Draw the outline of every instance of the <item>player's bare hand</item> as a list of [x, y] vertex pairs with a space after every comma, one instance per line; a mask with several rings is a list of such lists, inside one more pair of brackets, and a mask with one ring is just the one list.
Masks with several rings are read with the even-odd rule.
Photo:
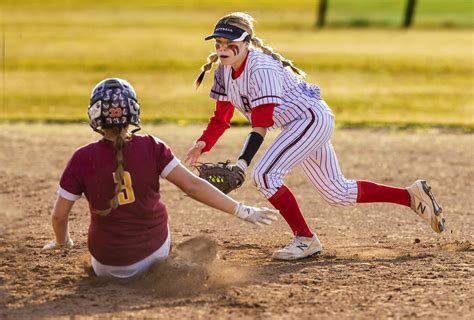
[[261, 227], [265, 225], [270, 225], [272, 222], [277, 220], [277, 214], [280, 212], [277, 210], [271, 209], [264, 207], [252, 207], [241, 204], [238, 204], [235, 210], [234, 214], [241, 219], [249, 222]]
[[73, 241], [71, 238], [67, 238], [69, 239], [63, 244], [60, 244], [58, 243], [54, 240], [49, 241], [42, 249], [43, 250], [66, 249], [65, 248], [69, 249], [73, 247], [74, 245]]
[[197, 141], [188, 151], [185, 157], [184, 163], [189, 167], [190, 166], [194, 166], [206, 145], [207, 144], [203, 141]]

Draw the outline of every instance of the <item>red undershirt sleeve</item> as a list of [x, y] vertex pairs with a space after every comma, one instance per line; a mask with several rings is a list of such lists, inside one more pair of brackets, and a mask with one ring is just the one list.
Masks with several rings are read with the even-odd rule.
[[211, 150], [225, 131], [230, 127], [230, 122], [233, 116], [235, 107], [228, 101], [222, 101], [216, 100], [216, 109], [213, 117], [211, 117], [207, 127], [203, 132], [202, 136], [196, 141], [204, 141], [206, 145], [202, 152], [207, 152]]
[[264, 128], [272, 127], [274, 123], [273, 118], [273, 113], [275, 106], [275, 104], [271, 103], [269, 104], [265, 104], [254, 107], [251, 112], [251, 119], [252, 127], [266, 127]]

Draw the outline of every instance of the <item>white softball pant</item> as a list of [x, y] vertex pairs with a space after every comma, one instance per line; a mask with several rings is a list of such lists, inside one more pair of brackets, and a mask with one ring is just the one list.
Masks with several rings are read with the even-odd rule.
[[259, 191], [264, 197], [269, 198], [283, 185], [283, 178], [295, 167], [301, 165], [305, 175], [325, 201], [332, 205], [336, 206], [353, 205], [357, 199], [357, 184], [355, 180], [346, 180], [341, 172], [335, 152], [330, 142], [334, 127], [334, 115], [323, 100], [319, 100], [316, 105], [306, 110], [300, 119], [295, 120], [283, 127], [281, 132], [257, 162], [252, 173], [254, 183]]
[[168, 235], [165, 241], [161, 247], [150, 255], [143, 259], [131, 265], [125, 266], [111, 266], [102, 264], [98, 261], [92, 256], [91, 261], [92, 266], [96, 275], [100, 277], [111, 277], [120, 280], [130, 280], [135, 278], [141, 275], [147, 271], [154, 263], [165, 260], [168, 256], [170, 251], [170, 243], [171, 245], [169, 225], [168, 226]]

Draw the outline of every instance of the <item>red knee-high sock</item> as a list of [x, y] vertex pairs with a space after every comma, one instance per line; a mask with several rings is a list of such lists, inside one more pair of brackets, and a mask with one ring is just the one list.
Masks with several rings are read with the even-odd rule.
[[313, 233], [308, 226], [303, 215], [295, 198], [293, 194], [290, 189], [283, 185], [273, 196], [268, 199], [273, 206], [280, 211], [280, 213], [284, 218], [292, 230], [295, 235], [300, 236], [308, 237], [312, 237]]
[[411, 200], [410, 196], [408, 192], [405, 188], [401, 188], [395, 187], [379, 184], [369, 181], [362, 180], [358, 180], [357, 183], [358, 187], [358, 191], [357, 202], [360, 203], [386, 202], [404, 205], [410, 207]]

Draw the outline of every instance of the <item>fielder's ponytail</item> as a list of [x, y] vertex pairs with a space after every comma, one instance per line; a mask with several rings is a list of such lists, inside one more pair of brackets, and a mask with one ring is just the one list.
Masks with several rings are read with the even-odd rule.
[[[216, 25], [223, 24], [228, 24], [233, 25], [247, 32], [251, 37], [251, 42], [252, 46], [282, 63], [283, 66], [288, 68], [299, 77], [303, 78], [307, 75], [304, 71], [294, 66], [291, 60], [286, 59], [278, 53], [274, 52], [272, 47], [264, 45], [263, 40], [255, 36], [253, 23], [255, 20], [249, 14], [241, 12], [234, 12], [223, 17], [218, 21]], [[214, 53], [208, 56], [208, 63], [202, 66], [202, 71], [201, 73], [194, 83], [196, 88], [199, 87], [207, 71], [211, 70], [212, 66], [218, 59], [217, 53]]]
[[284, 67], [288, 67], [298, 76], [302, 78], [306, 77], [306, 73], [302, 70], [294, 66], [291, 60], [286, 59], [278, 53], [274, 52], [272, 47], [264, 45], [263, 40], [259, 38], [254, 36], [251, 40], [252, 45], [256, 48], [262, 50], [262, 52], [268, 55], [269, 55], [276, 60], [281, 62]]
[[201, 68], [201, 72], [197, 79], [195, 80], [194, 85], [196, 89], [199, 87], [203, 80], [206, 73], [212, 69], [212, 65], [216, 62], [218, 61], [218, 55], [215, 53], [211, 53], [207, 58], [207, 63], [202, 66]]

